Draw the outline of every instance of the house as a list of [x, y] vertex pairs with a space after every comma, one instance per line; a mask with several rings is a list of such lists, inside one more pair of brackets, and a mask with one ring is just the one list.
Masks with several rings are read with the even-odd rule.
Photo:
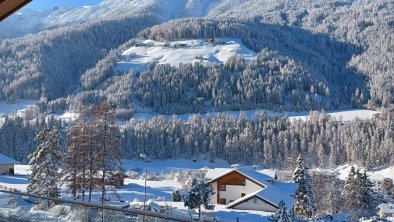
[[20, 163], [15, 160], [5, 155], [0, 153], [0, 174], [14, 174], [14, 165]]
[[394, 217], [394, 204], [390, 203], [386, 204], [380, 204], [378, 207], [378, 214], [379, 214], [381, 218], [388, 217]]
[[271, 212], [275, 212], [278, 208], [279, 203], [282, 199], [284, 201], [288, 209], [292, 209], [294, 204], [294, 195], [298, 185], [295, 183], [287, 183], [278, 181], [273, 177], [256, 171], [248, 167], [244, 167], [240, 168], [220, 168], [210, 169], [207, 173], [205, 179], [213, 186], [215, 193], [211, 198], [210, 203], [227, 205], [226, 208], [244, 210], [253, 210]]

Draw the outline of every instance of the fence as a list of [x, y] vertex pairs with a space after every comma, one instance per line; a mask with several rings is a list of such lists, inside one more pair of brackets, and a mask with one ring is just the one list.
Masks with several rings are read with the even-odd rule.
[[[4, 186], [0, 188], [0, 193], [4, 193], [9, 194], [14, 196], [35, 198], [36, 199], [47, 200], [55, 202], [59, 204], [75, 206], [78, 206], [93, 212], [93, 213], [97, 214], [96, 210], [101, 210], [101, 219], [97, 219], [92, 221], [104, 221], [104, 214], [109, 213], [114, 214], [114, 212], [121, 214], [131, 219], [127, 221], [144, 221], [148, 222], [153, 221], [168, 221], [189, 222], [192, 220], [189, 218], [177, 216], [169, 215], [161, 213], [150, 211], [134, 209], [125, 209], [120, 207], [114, 206], [105, 205], [94, 203], [90, 203], [72, 200], [67, 200], [58, 198], [46, 197], [38, 196], [33, 194], [20, 192], [16, 190], [12, 189], [8, 189]], [[89, 217], [87, 221], [91, 221]], [[81, 221], [85, 221], [83, 218]]]

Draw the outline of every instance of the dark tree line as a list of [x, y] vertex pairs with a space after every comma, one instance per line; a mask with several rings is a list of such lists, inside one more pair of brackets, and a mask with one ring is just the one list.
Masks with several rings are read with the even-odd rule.
[[[0, 125], [0, 152], [12, 157], [17, 160], [23, 163], [27, 163], [29, 154], [31, 154], [39, 144], [39, 141], [35, 139], [38, 134], [42, 129], [47, 128], [53, 128], [55, 127], [60, 129], [64, 127], [61, 121], [56, 120], [52, 117], [48, 118], [37, 118], [32, 121], [27, 121], [21, 117], [15, 116], [17, 117], [5, 117], [4, 121]], [[60, 140], [60, 144], [64, 149], [64, 140]], [[64, 132], [59, 132], [62, 133], [64, 136]]]

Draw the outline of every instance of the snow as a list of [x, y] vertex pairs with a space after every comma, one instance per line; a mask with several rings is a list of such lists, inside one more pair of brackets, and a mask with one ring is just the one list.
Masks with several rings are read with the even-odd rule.
[[212, 169], [208, 170], [208, 171], [205, 177], [206, 180], [214, 180], [233, 171], [236, 169], [228, 168], [214, 168], [216, 169]]
[[15, 160], [7, 156], [4, 156], [6, 155], [0, 153], [0, 164], [5, 164], [20, 163]]
[[[158, 173], [180, 172], [178, 170], [197, 170], [201, 169], [205, 167], [211, 168], [224, 167], [229, 167], [229, 165], [226, 161], [218, 159], [212, 163], [208, 160], [198, 159], [198, 157], [196, 162], [189, 159], [165, 160], [155, 160], [147, 163], [148, 171]], [[137, 167], [140, 171], [145, 169], [145, 162], [142, 160], [123, 160], [122, 163], [125, 170], [135, 170]]]
[[[355, 109], [353, 110], [338, 110], [328, 111], [325, 113], [339, 121], [351, 121], [357, 118], [362, 119], [369, 119], [373, 118], [375, 114], [379, 114], [381, 112], [372, 110], [360, 109]], [[276, 112], [268, 110], [259, 110], [250, 110], [242, 111], [247, 119], [253, 119], [260, 113], [264, 113], [270, 116], [277, 115], [284, 116], [288, 116], [290, 120], [301, 120], [305, 121], [310, 115], [310, 112], [285, 112], [287, 111], [280, 112]], [[212, 119], [220, 114], [223, 115], [228, 115], [236, 117], [239, 117], [241, 111], [225, 111], [221, 112], [212, 112], [200, 114], [201, 119], [205, 119], [209, 115]], [[159, 115], [159, 114], [146, 113], [136, 112], [130, 120], [149, 120]], [[183, 121], [187, 121], [192, 116], [196, 113], [187, 113], [183, 114], [177, 115], [178, 118]], [[173, 115], [160, 115], [162, 116], [167, 119], [171, 119]]]
[[4, 175], [0, 175], [0, 186], [4, 186], [3, 187], [16, 189], [20, 191], [25, 192], [28, 185], [30, 183], [28, 179], [28, 176], [19, 176], [15, 175], [15, 176]]
[[294, 183], [292, 183], [274, 182], [274, 183], [259, 191], [256, 195], [278, 206], [280, 201], [284, 201], [286, 205], [289, 209], [293, 207], [294, 203], [294, 197], [291, 196], [294, 195], [298, 185]]
[[390, 203], [388, 204], [381, 204], [380, 203], [379, 208], [386, 213], [390, 214], [394, 214], [394, 204]]
[[55, 120], [56, 119], [60, 119], [68, 123], [73, 121], [77, 119], [78, 118], [80, 114], [79, 113], [69, 112], [64, 112], [66, 113], [58, 114], [54, 115]]
[[227, 168], [223, 168], [209, 169], [206, 175], [205, 179], [211, 180], [215, 180], [233, 171], [237, 172], [256, 182], [261, 184], [265, 186], [265, 188], [256, 191], [245, 196], [231, 203], [229, 207], [236, 205], [241, 202], [254, 196], [258, 196], [263, 199], [277, 206], [282, 199], [288, 207], [292, 207], [294, 203], [293, 197], [291, 197], [295, 192], [298, 185], [294, 183], [286, 183], [277, 181], [273, 178], [268, 175], [264, 174], [260, 172], [256, 171], [250, 167], [242, 167], [237, 169]]
[[214, 214], [213, 212], [214, 217], [218, 219], [217, 221], [226, 222], [232, 222], [236, 221], [236, 218], [243, 222], [257, 222], [255, 221], [264, 222], [268, 222], [272, 214], [271, 212], [254, 211], [244, 210], [227, 209], [225, 205], [216, 205], [215, 207]]
[[35, 104], [39, 101], [37, 100], [29, 100], [23, 99], [25, 100], [21, 100], [15, 103], [12, 103], [0, 102], [0, 116], [7, 116], [14, 113], [17, 113], [18, 115], [23, 114], [26, 109], [30, 106], [36, 105]]
[[157, 62], [160, 64], [169, 64], [174, 67], [179, 67], [179, 64], [183, 63], [183, 64], [199, 62], [204, 63], [213, 63], [226, 62], [229, 57], [237, 55], [243, 55], [246, 61], [256, 60], [256, 53], [250, 50], [238, 39], [223, 38], [225, 39], [214, 39], [218, 43], [212, 44], [208, 43], [201, 39], [166, 42], [159, 42], [151, 40], [147, 40], [141, 41], [137, 44], [123, 52], [116, 70], [123, 71], [127, 71], [131, 69], [142, 71], [150, 62]]
[[[370, 176], [370, 180], [376, 180], [381, 181], [385, 178], [390, 178], [394, 179], [394, 166], [390, 166], [388, 167], [374, 169], [371, 171], [367, 171], [368, 175]], [[319, 170], [321, 171], [325, 171], [330, 172], [336, 174], [338, 179], [342, 180], [346, 180], [346, 179], [349, 174], [351, 167], [352, 166], [347, 164], [337, 167], [336, 169], [330, 170]], [[357, 169], [360, 168], [356, 165], [352, 165]], [[366, 169], [361, 167], [360, 170], [364, 170]]]

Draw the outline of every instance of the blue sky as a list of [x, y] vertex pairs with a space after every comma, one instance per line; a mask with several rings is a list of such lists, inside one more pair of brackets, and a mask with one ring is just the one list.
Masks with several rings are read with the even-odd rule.
[[91, 5], [95, 5], [102, 1], [100, 0], [34, 0], [27, 5], [26, 4], [26, 8], [43, 9], [50, 9], [56, 6], [72, 5], [78, 7], [78, 6]]

